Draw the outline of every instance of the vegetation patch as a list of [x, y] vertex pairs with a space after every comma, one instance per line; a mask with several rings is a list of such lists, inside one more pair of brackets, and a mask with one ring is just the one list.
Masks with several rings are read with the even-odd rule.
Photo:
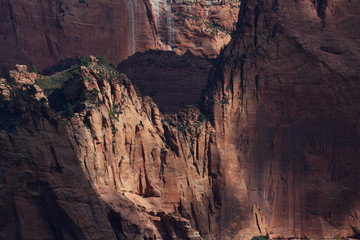
[[177, 124], [177, 128], [179, 131], [183, 131], [186, 130], [187, 127], [186, 126], [179, 123]]
[[97, 57], [98, 62], [102, 65], [106, 64], [106, 62], [105, 58], [101, 56], [97, 56], [96, 59]]
[[198, 21], [202, 19], [198, 16], [196, 16], [188, 14], [181, 12], [177, 12], [175, 15], [181, 18], [186, 19], [191, 19], [197, 21]]
[[[75, 66], [62, 72], [56, 73], [50, 76], [45, 76], [42, 78], [35, 81], [38, 86], [43, 90], [44, 94], [48, 97], [50, 108], [60, 115], [64, 117], [69, 118], [74, 115], [74, 107], [81, 102], [86, 101], [87, 99], [86, 95], [80, 93], [72, 98], [64, 94], [64, 90], [68, 84], [78, 80], [81, 78], [79, 70], [79, 66]], [[45, 102], [45, 100], [42, 101]]]
[[74, 68], [70, 68], [72, 69], [69, 69], [59, 73], [55, 73], [54, 75], [48, 76], [44, 76], [43, 78], [37, 79], [36, 78], [35, 82], [43, 91], [46, 96], [48, 96], [52, 94], [56, 89], [59, 89], [63, 87], [64, 83], [65, 83], [70, 80], [75, 78], [79, 75], [79, 71]]
[[197, 23], [201, 22], [202, 23], [204, 27], [203, 31], [206, 32], [210, 33], [213, 36], [218, 36], [219, 32], [221, 32], [229, 34], [228, 29], [227, 31], [224, 27], [217, 23], [208, 21], [199, 16], [193, 15], [186, 13], [182, 12], [178, 12], [174, 15], [185, 20], [187, 19], [195, 21]]
[[6, 80], [8, 81], [6, 83], [11, 86], [16, 85], [16, 81], [14, 77], [7, 76]]
[[121, 109], [118, 104], [115, 104], [111, 110], [109, 112], [109, 116], [110, 120], [114, 120], [118, 121], [119, 119], [119, 115], [123, 113]]
[[89, 91], [89, 96], [92, 102], [95, 103], [99, 102], [100, 98], [99, 97], [99, 90], [98, 90], [95, 88], [93, 88], [93, 89]]
[[38, 73], [38, 72], [37, 68], [33, 65], [32, 64], [29, 70], [30, 73]]
[[110, 110], [109, 112], [109, 116], [110, 120], [114, 120], [118, 121], [119, 119], [117, 114], [116, 116], [113, 110]]
[[[81, 75], [81, 67], [84, 66], [95, 70], [98, 79], [109, 81], [113, 78], [122, 80], [120, 74], [110, 66], [106, 64], [105, 58], [100, 56], [97, 57], [97, 63], [92, 61], [91, 57], [83, 56], [77, 59], [74, 66], [62, 71], [49, 76], [44, 76], [41, 78], [35, 80], [36, 84], [41, 88], [48, 99], [51, 109], [60, 115], [68, 118], [73, 116], [74, 112], [79, 112], [85, 107], [82, 103], [88, 100], [94, 104], [100, 103], [99, 91], [96, 87], [86, 93], [81, 81], [85, 81], [92, 82], [97, 80], [90, 77]], [[123, 113], [117, 104], [109, 113], [110, 118], [114, 120], [118, 120], [119, 114]], [[32, 88], [27, 88], [30, 94], [34, 92]]]
[[250, 240], [269, 240], [270, 238], [268, 234], [264, 235], [266, 236], [255, 236]]
[[198, 121], [202, 122], [207, 121], [208, 121], [208, 120], [205, 114], [201, 113], [200, 112], [198, 119]]
[[90, 58], [87, 56], [83, 56], [79, 58], [79, 64], [80, 66], [84, 66], [89, 67], [91, 62]]

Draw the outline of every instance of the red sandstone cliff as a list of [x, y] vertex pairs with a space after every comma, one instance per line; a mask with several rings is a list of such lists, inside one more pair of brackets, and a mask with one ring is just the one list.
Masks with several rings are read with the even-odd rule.
[[137, 51], [145, 51], [151, 49], [174, 50], [178, 53], [184, 53], [189, 50], [198, 55], [215, 56], [219, 53], [220, 48], [229, 42], [231, 32], [237, 19], [239, 0], [221, 1], [175, 1], [171, 4], [164, 0], [104, 0], [100, 1], [92, 0], [71, 1], [67, 0], [46, 1], [42, 0], [31, 1], [17, 0], [8, 0], [0, 2], [0, 68], [3, 74], [19, 63], [33, 65], [41, 70], [66, 58], [92, 54], [102, 56], [115, 65]]
[[[222, 52], [211, 74], [201, 107], [209, 120], [194, 107], [188, 108], [175, 115], [163, 116], [149, 97], [141, 98], [126, 76], [118, 73], [94, 58], [83, 66], [75, 66], [61, 73], [43, 77], [28, 73], [23, 66], [11, 72], [8, 80], [1, 79], [0, 118], [1, 122], [0, 209], [6, 214], [1, 223], [0, 238], [28, 238], [35, 235], [36, 239], [48, 238], [143, 239], [207, 239], [249, 239], [253, 236], [269, 233], [272, 238], [332, 239], [336, 238], [359, 237], [359, 155], [359, 57], [359, 3], [350, 1], [247, 0], [242, 2], [237, 29], [230, 43]], [[40, 85], [48, 96], [49, 104], [45, 102], [44, 93], [36, 85]]]
[[[218, 207], [214, 201], [217, 196], [212, 193], [216, 181], [217, 167], [210, 164], [217, 152], [215, 144], [216, 136], [211, 125], [196, 108], [189, 108], [175, 115], [164, 118], [149, 97], [142, 99], [125, 75], [119, 74], [107, 66], [99, 63], [94, 57], [86, 66], [77, 66], [52, 76], [41, 77], [33, 73], [27, 73], [25, 67], [18, 66], [18, 71], [11, 71], [9, 80], [1, 79], [1, 136], [2, 148], [1, 152], [2, 190], [1, 194], [6, 200], [0, 202], [0, 208], [6, 210], [6, 220], [0, 234], [3, 238], [16, 237], [26, 238], [36, 231], [35, 239], [58, 237], [108, 239], [115, 237], [122, 239], [203, 239], [204, 237], [217, 236], [218, 232], [216, 220]], [[41, 89], [33, 85], [35, 80], [48, 96], [48, 104]], [[60, 118], [50, 111], [49, 107], [64, 117]], [[58, 84], [61, 80], [64, 85]]]
[[237, 30], [231, 42], [221, 54], [217, 66], [213, 69], [203, 107], [210, 115], [217, 134], [217, 146], [220, 151], [221, 165], [221, 172], [223, 172], [221, 230], [225, 239], [249, 239], [256, 231], [258, 235], [268, 233], [274, 238], [300, 238], [323, 239], [342, 238], [352, 236], [359, 237], [360, 230], [359, 207], [360, 134], [359, 130], [360, 90], [360, 14], [360, 1], [313, 1], [277, 0], [257, 1], [248, 0], [242, 2]]

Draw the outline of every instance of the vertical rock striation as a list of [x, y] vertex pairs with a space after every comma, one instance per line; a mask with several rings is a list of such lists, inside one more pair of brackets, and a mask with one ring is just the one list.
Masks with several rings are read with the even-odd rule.
[[[238, 12], [239, 1], [235, 0], [223, 2], [215, 1], [208, 1], [205, 6], [203, 2], [191, 1], [137, 0], [107, 0], [103, 1], [87, 0], [76, 1], [60, 0], [50, 2], [42, 0], [31, 2], [20, 0], [10, 0], [0, 2], [0, 63], [1, 74], [4, 75], [18, 63], [33, 65], [42, 70], [64, 59], [90, 54], [102, 56], [115, 65], [138, 51], [143, 52], [150, 49], [175, 50], [179, 55], [191, 49], [194, 54], [205, 56], [209, 55], [216, 56], [221, 48], [230, 40], [230, 34], [233, 29], [233, 24], [236, 20]], [[187, 12], [186, 7], [190, 6], [192, 12]], [[210, 9], [210, 14], [203, 15], [205, 11]], [[196, 44], [192, 43], [196, 38]]]
[[360, 5], [355, 1], [307, 1], [269, 0], [255, 1], [249, 0], [242, 2], [236, 33], [230, 43], [220, 55], [217, 65], [212, 71], [207, 92], [204, 96], [203, 109], [210, 115], [217, 134], [217, 147], [220, 152], [222, 177], [221, 198], [222, 211], [220, 225], [222, 235], [224, 239], [249, 239], [255, 235], [264, 235], [268, 232], [272, 238], [310, 238], [321, 239], [359, 236], [359, 186], [360, 152], [358, 146], [360, 142], [359, 121], [358, 114], [360, 109], [359, 88], [360, 67], [359, 62], [359, 19]]
[[[32, 231], [40, 230], [34, 238], [39, 239], [45, 236], [50, 239], [60, 236], [79, 238], [91, 238], [83, 228], [88, 228], [92, 231], [102, 228], [94, 238], [148, 239], [201, 239], [218, 236], [216, 219], [218, 210], [212, 192], [214, 178], [209, 173], [216, 174], [218, 170], [212, 162], [217, 161], [215, 141], [216, 135], [212, 126], [196, 108], [189, 108], [166, 118], [161, 115], [157, 107], [148, 96], [142, 99], [125, 75], [116, 72], [108, 66], [98, 62], [93, 56], [86, 66], [76, 66], [52, 76], [37, 76], [36, 83], [40, 85], [48, 96], [49, 106], [63, 118], [56, 117], [47, 107], [46, 98], [34, 82], [32, 75], [24, 70], [12, 71], [10, 80], [1, 79], [1, 131], [3, 144], [1, 169], [3, 185], [2, 195], [10, 200], [1, 202], [0, 207], [8, 210], [6, 219], [12, 219], [0, 233], [5, 238], [13, 237], [16, 232], [22, 236], [28, 234]], [[33, 198], [44, 194], [40, 188], [32, 195], [24, 195], [23, 201], [18, 203], [19, 207], [28, 211], [28, 221], [16, 222], [15, 220], [22, 217], [21, 212], [11, 210], [15, 200], [11, 197], [15, 192], [32, 190], [18, 177], [11, 178], [13, 171], [29, 175], [30, 183], [45, 182], [47, 191], [55, 191], [57, 195], [48, 200], [54, 210], [50, 210], [40, 205], [34, 210], [27, 208]], [[64, 230], [54, 223], [56, 217], [67, 222]], [[46, 214], [52, 214], [47, 228], [40, 231], [45, 225]], [[17, 165], [23, 166], [26, 162], [29, 166], [23, 170], [11, 170]], [[38, 175], [35, 165], [43, 166], [44, 175]], [[33, 221], [33, 217], [41, 215], [40, 221]], [[69, 79], [56, 86], [59, 79]], [[76, 208], [84, 210], [78, 216]], [[14, 156], [8, 160], [5, 156]], [[34, 211], [41, 212], [34, 216]], [[16, 225], [22, 230], [15, 230]], [[70, 217], [61, 213], [65, 211]], [[35, 97], [39, 95], [40, 102]], [[94, 207], [93, 213], [88, 213]]]
[[50, 112], [47, 107], [39, 102], [36, 98], [43, 96], [42, 90], [33, 88], [34, 74], [29, 74], [23, 66], [18, 66], [19, 71], [12, 71], [11, 75], [15, 82], [10, 85], [2, 78], [0, 84], [1, 91], [0, 137], [0, 205], [1, 219], [0, 238], [5, 239], [116, 239], [99, 197], [90, 184], [80, 166], [76, 151], [76, 143], [71, 137], [71, 133], [64, 123]]
[[[256, 235], [270, 234], [270, 238], [309, 239], [358, 238], [360, 232], [359, 209], [359, 142], [359, 75], [360, 3], [349, 1], [242, 0], [237, 28], [229, 45], [223, 50], [210, 74], [210, 80], [203, 96], [201, 107], [204, 114], [194, 107], [187, 108], [174, 115], [163, 116], [149, 97], [142, 97], [126, 76], [121, 74], [94, 57], [82, 59], [81, 64], [50, 76], [43, 76], [27, 72], [25, 66], [17, 66], [17, 70], [11, 71], [7, 79], [0, 79], [0, 195], [0, 208], [5, 217], [1, 219], [0, 238], [14, 238], [55, 239], [250, 239]], [[187, 11], [194, 11], [193, 5], [187, 5]]]

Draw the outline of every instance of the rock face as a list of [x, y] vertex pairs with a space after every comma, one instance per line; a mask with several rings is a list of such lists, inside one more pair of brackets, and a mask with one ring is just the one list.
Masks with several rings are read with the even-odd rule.
[[142, 98], [126, 76], [117, 72], [95, 57], [81, 60], [81, 64], [50, 76], [40, 76], [26, 71], [26, 67], [20, 65], [5, 79], [0, 79], [0, 158], [0, 208], [5, 217], [1, 218], [0, 237], [6, 239], [16, 238], [57, 239], [250, 239], [254, 236], [269, 234], [271, 238], [286, 239], [310, 239], [359, 238], [360, 180], [359, 94], [360, 58], [359, 39], [360, 3], [349, 1], [242, 0], [237, 29], [229, 45], [223, 50], [210, 74], [210, 81], [202, 97], [201, 112], [192, 106], [174, 115], [163, 116], [150, 97]]
[[76, 143], [72, 139], [68, 128], [48, 110], [46, 106], [39, 104], [35, 97], [28, 93], [31, 88], [23, 89], [6, 85], [1, 81], [2, 95], [6, 89], [11, 91], [11, 100], [7, 101], [2, 98], [0, 105], [1, 109], [0, 154], [1, 165], [0, 182], [0, 199], [1, 223], [0, 238], [7, 239], [116, 239], [99, 197], [87, 180], [79, 163], [76, 152]]
[[[7, 200], [2, 201], [0, 207], [6, 209], [6, 219], [10, 219], [0, 233], [3, 238], [32, 235], [32, 231], [39, 231], [33, 238], [40, 239], [44, 236], [50, 239], [60, 236], [77, 238], [122, 239], [199, 239], [218, 235], [216, 220], [217, 208], [212, 191], [216, 184], [217, 166], [211, 163], [218, 152], [215, 145], [216, 135], [210, 123], [196, 108], [189, 108], [175, 115], [164, 118], [149, 97], [142, 99], [125, 75], [120, 75], [108, 66], [100, 63], [93, 56], [85, 66], [77, 66], [49, 77], [37, 76], [36, 83], [43, 88], [48, 97], [48, 104], [44, 96], [38, 102], [36, 96], [43, 93], [31, 84], [31, 74], [21, 71], [12, 71], [10, 80], [3, 79], [1, 83], [1, 121], [2, 163], [1, 168], [2, 194]], [[48, 105], [64, 117], [60, 118], [49, 110]], [[69, 79], [62, 85], [55, 85], [59, 79]], [[62, 222], [55, 223], [56, 217], [67, 223], [61, 228]], [[29, 84], [23, 83], [27, 75]], [[45, 219], [49, 219], [49, 223], [44, 223]], [[95, 231], [94, 237], [88, 237]], [[42, 201], [48, 205], [42, 206]]]
[[143, 53], [137, 53], [120, 63], [117, 67], [118, 71], [126, 74], [134, 85], [139, 88], [143, 95], [147, 95], [151, 97], [161, 110], [162, 113], [175, 113], [186, 105], [198, 103], [202, 92], [206, 85], [211, 66], [211, 63], [202, 57], [194, 56], [190, 51], [180, 56], [172, 51], [154, 51], [153, 50]]
[[295, 1], [291, 0], [255, 1], [242, 1], [237, 30], [231, 42], [221, 54], [217, 65], [212, 71], [207, 93], [204, 99], [203, 109], [210, 115], [217, 134], [217, 147], [220, 151], [222, 179], [221, 201], [222, 209], [220, 228], [224, 239], [249, 239], [254, 235], [264, 235], [268, 232], [272, 238], [300, 238], [323, 239], [358, 237], [360, 224], [359, 215], [359, 190], [360, 151], [358, 147], [360, 140], [359, 123], [360, 97], [360, 46], [359, 41], [360, 5], [359, 1]]
[[39, 0], [32, 2], [21, 0], [10, 0], [1, 2], [0, 9], [0, 68], [3, 75], [16, 64], [21, 63], [35, 66], [40, 70], [58, 62], [62, 59], [91, 54], [104, 56], [107, 60], [115, 65], [137, 51], [145, 51], [151, 49], [174, 50], [180, 54], [190, 50], [195, 54], [216, 56], [221, 48], [230, 41], [230, 34], [234, 27], [237, 17], [239, 4], [239, 0], [223, 1], [175, 1], [159, 0], [105, 0], [101, 1], [91, 0], [70, 1], [66, 0], [49, 1]]

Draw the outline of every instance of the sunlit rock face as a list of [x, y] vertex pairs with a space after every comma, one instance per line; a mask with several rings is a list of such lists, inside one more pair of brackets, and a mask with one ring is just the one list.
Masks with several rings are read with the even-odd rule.
[[177, 1], [151, 0], [105, 0], [101, 1], [91, 0], [71, 1], [67, 0], [49, 1], [40, 0], [34, 1], [15, 0], [1, 3], [0, 12], [0, 63], [0, 67], [3, 75], [17, 64], [21, 63], [35, 66], [40, 70], [58, 62], [62, 59], [85, 55], [100, 55], [116, 66], [119, 62], [138, 51], [142, 52], [151, 49], [173, 50], [180, 54], [184, 53], [188, 50], [192, 50], [194, 54], [214, 57], [218, 54], [221, 47], [228, 43], [237, 18], [239, 7], [239, 1]]
[[161, 50], [175, 50], [179, 55], [190, 49], [194, 54], [215, 57], [223, 46], [229, 42], [230, 38], [230, 34], [234, 29], [237, 19], [240, 1], [236, 0], [224, 1], [219, 1], [215, 0], [209, 1], [196, 1], [176, 0], [172, 1], [160, 0], [152, 0], [157, 20], [158, 32], [161, 43]]
[[359, 1], [294, 1], [290, 0], [256, 1], [249, 0], [242, 2], [237, 29], [231, 42], [220, 55], [218, 62], [211, 74], [208, 91], [205, 95], [203, 109], [210, 115], [217, 133], [217, 146], [220, 151], [222, 179], [222, 196], [220, 202], [222, 206], [221, 229], [224, 239], [251, 239], [251, 236], [269, 233], [272, 238], [294, 238], [329, 239], [359, 236], [359, 206], [360, 134], [359, 130], [360, 90], [359, 78], [360, 74], [360, 46], [359, 41], [360, 5]]
[[[26, 66], [18, 65], [16, 70], [11, 71], [7, 79], [0, 78], [0, 209], [3, 214], [1, 219], [0, 238], [67, 239], [250, 239], [254, 236], [269, 234], [272, 239], [316, 239], [359, 238], [359, 207], [360, 135], [359, 119], [360, 105], [359, 16], [360, 2], [348, 1], [242, 0], [236, 32], [210, 72], [210, 80], [202, 96], [201, 111], [193, 106], [172, 115], [164, 116], [150, 97], [142, 96], [125, 75], [117, 72], [99, 58], [91, 57], [64, 71], [47, 76], [27, 72]], [[172, 41], [165, 40], [166, 29], [159, 38], [158, 47], [171, 48]], [[131, 36], [131, 26], [124, 30], [128, 39], [139, 39]], [[133, 50], [132, 40], [127, 40], [127, 54]], [[185, 22], [197, 19], [188, 15], [181, 15]], [[90, 2], [79, 1], [86, 7]]]
[[4, 213], [0, 237], [6, 239], [16, 238], [55, 239], [62, 237], [69, 239], [190, 239], [218, 238], [217, 218], [220, 211], [214, 202], [213, 188], [218, 172], [217, 165], [212, 163], [217, 161], [216, 134], [209, 121], [194, 107], [187, 108], [177, 114], [164, 117], [149, 96], [142, 98], [126, 76], [99, 62], [95, 57], [91, 57], [87, 66], [76, 65], [65, 71], [49, 76], [43, 76], [27, 72], [24, 65], [10, 72], [10, 79], [0, 79], [0, 122], [1, 158], [0, 173], [1, 195], [0, 208]]

